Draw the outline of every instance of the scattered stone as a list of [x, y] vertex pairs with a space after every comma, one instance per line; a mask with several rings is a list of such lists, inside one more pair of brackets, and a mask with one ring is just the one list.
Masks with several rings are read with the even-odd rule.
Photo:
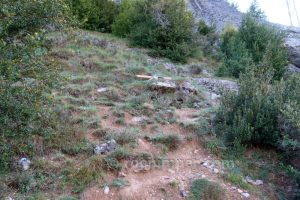
[[127, 176], [124, 172], [119, 172], [118, 176], [120, 177], [124, 177], [123, 178]]
[[144, 122], [145, 122], [145, 118], [143, 117], [134, 117], [132, 120], [134, 123], [141, 124]]
[[94, 153], [98, 155], [101, 154], [105, 154], [107, 151], [107, 144], [105, 143], [103, 144], [97, 145], [94, 150]]
[[205, 175], [201, 175], [201, 178], [206, 178], [206, 176]]
[[172, 174], [175, 174], [175, 171], [171, 169], [168, 169], [168, 172]]
[[233, 190], [236, 190], [238, 188], [234, 186], [230, 188]]
[[108, 153], [106, 152], [110, 152], [116, 149], [117, 147], [117, 142], [113, 139], [111, 140], [106, 143], [101, 144], [96, 146], [94, 149], [94, 153], [98, 155]]
[[15, 200], [11, 197], [6, 197], [5, 200]]
[[248, 193], [241, 193], [243, 197], [248, 198], [250, 197], [250, 194]]
[[104, 194], [108, 194], [110, 190], [108, 186], [105, 186], [104, 189]]
[[219, 174], [219, 170], [215, 168], [214, 170], [213, 168], [213, 172], [217, 174], [218, 172]]
[[175, 65], [171, 63], [165, 63], [164, 66], [167, 70], [173, 72], [175, 74], [179, 73], [178, 72], [177, 69]]
[[186, 81], [180, 85], [179, 89], [185, 94], [197, 94], [197, 90], [195, 88], [191, 83], [192, 82]]
[[108, 88], [100, 88], [96, 91], [99, 93], [102, 93], [108, 91]]
[[165, 92], [175, 92], [177, 89], [175, 82], [169, 80], [165, 80], [163, 81], [154, 81], [151, 85], [151, 87], [153, 90], [157, 90]]
[[261, 180], [256, 180], [255, 183], [255, 185], [263, 185], [263, 181]]
[[207, 168], [208, 164], [207, 162], [203, 162], [202, 164], [205, 168], [206, 166]]
[[18, 163], [24, 171], [28, 170], [30, 166], [31, 162], [28, 158], [21, 158]]
[[181, 197], [185, 198], [186, 197], [188, 196], [188, 193], [184, 190], [181, 189], [180, 192]]
[[117, 142], [113, 139], [107, 142], [107, 151], [109, 152], [115, 150], [117, 147]]
[[246, 176], [245, 178], [246, 182], [251, 183], [253, 182], [252, 178], [250, 176]]
[[236, 190], [240, 193], [242, 193], [244, 192], [240, 189]]
[[239, 87], [237, 83], [233, 81], [227, 80], [220, 80], [212, 78], [195, 78], [194, 80], [201, 85], [205, 86], [210, 92], [214, 93], [219, 94], [221, 89], [223, 88], [227, 90], [236, 91], [238, 91]]

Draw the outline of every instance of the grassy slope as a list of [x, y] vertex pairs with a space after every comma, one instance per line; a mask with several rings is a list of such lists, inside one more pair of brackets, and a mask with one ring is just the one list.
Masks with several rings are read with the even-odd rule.
[[[61, 133], [45, 141], [45, 153], [38, 157], [33, 159], [33, 166], [29, 172], [10, 175], [4, 178], [10, 187], [4, 185], [2, 192], [6, 195], [18, 192], [19, 199], [26, 197], [36, 199], [50, 198], [55, 199], [72, 196], [77, 198], [80, 193], [91, 184], [96, 184], [103, 186], [109, 176], [114, 176], [120, 168], [122, 159], [145, 157], [149, 156], [142, 152], [133, 152], [138, 138], [153, 138], [153, 142], [161, 142], [163, 146], [161, 151], [154, 156], [158, 158], [163, 157], [169, 144], [173, 147], [178, 138], [163, 138], [162, 124], [179, 124], [174, 117], [174, 109], [179, 108], [185, 108], [192, 107], [194, 102], [200, 102], [206, 105], [203, 88], [197, 86], [198, 94], [187, 96], [180, 93], [159, 93], [150, 89], [148, 81], [140, 80], [134, 76], [138, 74], [143, 74], [172, 77], [179, 84], [190, 77], [179, 76], [165, 69], [164, 64], [171, 62], [164, 59], [157, 59], [149, 57], [146, 50], [128, 48], [126, 41], [108, 35], [77, 30], [67, 34], [53, 33], [48, 37], [56, 43], [50, 54], [52, 58], [59, 60], [63, 67], [62, 74], [65, 80], [59, 90], [54, 91], [58, 105], [56, 109], [60, 112], [60, 120], [63, 124]], [[262, 194], [257, 188], [253, 189], [249, 186], [245, 186], [241, 178], [245, 175], [251, 175], [256, 178], [272, 181], [269, 177], [276, 169], [276, 164], [271, 164], [264, 168], [258, 167], [261, 160], [260, 151], [254, 151], [250, 155], [257, 158], [246, 159], [237, 165], [225, 179], [241, 187], [247, 187], [255, 193]], [[94, 145], [112, 137], [124, 146], [115, 154], [107, 157], [97, 157], [92, 154]], [[202, 133], [204, 129], [208, 129], [206, 119], [210, 119], [210, 108], [199, 111], [200, 121], [181, 125], [195, 133]], [[127, 115], [138, 116], [147, 116], [148, 120], [142, 124], [134, 127], [128, 124]], [[106, 119], [112, 113], [114, 126], [110, 129], [101, 125]], [[219, 153], [214, 140], [205, 146], [213, 153]], [[174, 64], [177, 69], [185, 69], [186, 65]], [[100, 88], [107, 88], [106, 92], [96, 92]], [[264, 157], [275, 155], [271, 152], [267, 152]], [[267, 163], [272, 163], [275, 159], [267, 159]], [[107, 113], [103, 115], [103, 110], [108, 108]]]

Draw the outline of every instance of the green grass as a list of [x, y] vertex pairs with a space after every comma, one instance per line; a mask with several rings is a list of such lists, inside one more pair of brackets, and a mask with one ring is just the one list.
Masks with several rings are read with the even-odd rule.
[[164, 145], [170, 150], [174, 150], [178, 148], [180, 147], [178, 146], [182, 143], [182, 139], [177, 135], [171, 134], [162, 134], [158, 135], [152, 138], [151, 141], [154, 143], [159, 143]]
[[188, 198], [190, 200], [222, 200], [227, 199], [226, 196], [227, 196], [225, 191], [218, 183], [207, 181], [209, 180], [203, 179], [198, 179], [193, 182], [190, 190], [190, 194]]

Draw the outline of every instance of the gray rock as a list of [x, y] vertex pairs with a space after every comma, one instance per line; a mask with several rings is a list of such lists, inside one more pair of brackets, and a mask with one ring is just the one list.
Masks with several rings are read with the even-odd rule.
[[108, 88], [101, 88], [97, 89], [97, 91], [98, 93], [102, 93], [108, 91]]
[[107, 151], [109, 152], [115, 150], [117, 147], [117, 142], [113, 139], [107, 142]]
[[245, 192], [246, 193], [241, 193], [243, 197], [248, 198], [250, 197], [250, 194]]
[[116, 141], [113, 139], [105, 143], [98, 145], [94, 148], [94, 153], [97, 155], [99, 155], [107, 153], [112, 151], [116, 149], [118, 145]]
[[233, 81], [227, 80], [220, 80], [212, 78], [195, 78], [194, 80], [199, 84], [207, 88], [209, 91], [218, 95], [222, 89], [233, 91], [238, 91], [239, 87], [237, 83]]
[[146, 121], [144, 117], [134, 117], [132, 120], [134, 123], [141, 124]]
[[289, 64], [288, 67], [288, 73], [292, 74], [296, 73], [300, 73], [300, 68], [299, 68], [292, 64]]
[[105, 186], [103, 191], [105, 195], [106, 193], [106, 195], [109, 194], [110, 188], [107, 186]]
[[180, 192], [181, 197], [185, 198], [186, 197], [188, 196], [188, 193], [184, 190], [181, 189]]
[[97, 145], [94, 149], [94, 153], [98, 155], [103, 154], [105, 154], [107, 151], [107, 146], [109, 146], [105, 143], [103, 144]]
[[253, 182], [252, 178], [250, 176], [246, 176], [245, 178], [246, 182], [251, 183]]
[[28, 158], [21, 158], [18, 162], [18, 163], [23, 170], [25, 171], [29, 169], [31, 162]]
[[261, 180], [256, 180], [255, 183], [255, 185], [263, 185], [263, 181]]

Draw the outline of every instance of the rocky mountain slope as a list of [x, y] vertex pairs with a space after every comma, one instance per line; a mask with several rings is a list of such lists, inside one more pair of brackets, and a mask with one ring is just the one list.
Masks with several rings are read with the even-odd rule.
[[[188, 6], [194, 15], [197, 20], [204, 20], [207, 24], [212, 25], [216, 25], [217, 31], [221, 31], [227, 25], [233, 25], [238, 26], [242, 19], [243, 13], [239, 12], [235, 7], [231, 5], [225, 0], [189, 0]], [[290, 71], [295, 72], [300, 72], [300, 28], [283, 26], [276, 24], [272, 24], [275, 26], [287, 32], [286, 40], [285, 44], [288, 50], [290, 64], [289, 67]]]

